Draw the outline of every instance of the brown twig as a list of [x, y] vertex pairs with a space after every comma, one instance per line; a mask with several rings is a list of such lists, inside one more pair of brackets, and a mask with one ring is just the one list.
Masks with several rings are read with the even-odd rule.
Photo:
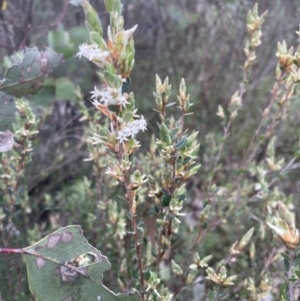
[[[124, 184], [126, 191], [126, 198], [128, 202], [130, 211], [131, 218], [130, 218], [133, 229], [136, 253], [140, 278], [141, 291], [141, 295], [142, 301], [146, 300], [145, 299], [144, 290], [144, 277], [142, 259], [142, 252], [141, 247], [138, 230], [137, 223], [137, 216], [134, 208], [133, 208], [135, 200], [134, 201], [135, 196], [134, 192], [131, 190], [129, 188], [130, 183], [128, 179], [128, 174], [124, 175]], [[123, 157], [124, 153], [123, 144], [119, 142], [119, 163], [121, 164]]]
[[54, 25], [55, 28], [58, 28], [66, 14], [68, 8], [70, 3], [70, 0], [66, 0], [65, 4], [60, 15], [56, 21]]

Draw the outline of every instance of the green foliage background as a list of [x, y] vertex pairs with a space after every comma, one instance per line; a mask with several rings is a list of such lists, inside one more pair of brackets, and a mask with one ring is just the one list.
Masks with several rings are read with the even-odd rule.
[[[5, 10], [0, 10], [0, 63], [4, 69], [6, 57], [25, 47], [51, 47], [64, 55], [65, 60], [46, 81], [41, 92], [28, 98], [40, 121], [38, 137], [34, 141], [33, 160], [26, 170], [24, 182], [28, 188], [29, 202], [31, 210], [26, 226], [16, 223], [18, 238], [10, 241], [10, 247], [25, 247], [61, 226], [80, 223], [88, 240], [111, 260], [112, 270], [105, 274], [104, 283], [116, 292], [121, 290], [115, 279], [125, 251], [111, 235], [112, 230], [104, 221], [103, 204], [94, 201], [116, 200], [120, 209], [119, 188], [104, 176], [96, 177], [91, 163], [82, 161], [89, 156], [85, 139], [87, 122], [81, 123], [80, 101], [76, 95], [76, 87], [80, 86], [87, 107], [93, 110], [89, 102], [89, 92], [99, 81], [94, 66], [86, 60], [75, 58], [79, 44], [88, 41], [88, 34], [84, 26], [84, 14], [80, 6], [66, 5], [67, 1], [10, 0]], [[135, 35], [136, 62], [131, 78], [137, 106], [148, 121], [148, 134], [157, 132], [156, 114], [152, 109], [154, 105], [155, 73], [163, 78], [168, 75], [176, 93], [181, 77], [185, 78], [192, 99], [194, 115], [187, 117], [186, 127], [199, 131], [201, 145], [200, 160], [202, 167], [198, 175], [188, 183], [190, 201], [188, 205], [191, 219], [198, 214], [203, 200], [207, 198], [207, 178], [223, 132], [220, 120], [216, 113], [218, 105], [226, 107], [241, 81], [241, 66], [245, 60], [243, 49], [247, 35], [245, 21], [248, 10], [252, 8], [255, 1], [243, 1], [135, 0], [123, 1], [124, 7], [125, 28], [131, 28], [135, 23], [139, 25]], [[234, 124], [221, 161], [223, 165], [214, 179], [217, 186], [230, 187], [230, 176], [240, 161], [269, 99], [270, 90], [274, 81], [275, 57], [277, 41], [285, 39], [288, 45], [298, 46], [299, 42], [295, 33], [298, 29], [300, 8], [298, 0], [278, 1], [261, 0], [259, 4], [259, 11], [269, 11], [263, 30], [262, 44], [257, 51], [257, 61], [250, 75], [250, 84], [244, 99], [243, 108]], [[214, 255], [214, 263], [222, 259], [234, 241], [240, 238], [253, 224], [251, 217], [258, 216], [263, 204], [251, 203], [236, 213], [229, 203], [226, 210], [230, 213], [226, 223], [217, 225], [214, 231], [208, 233], [204, 244], [199, 247], [200, 253]], [[7, 300], [32, 300], [26, 287], [24, 267], [20, 259], [8, 255], [7, 261], [0, 257], [0, 299]], [[298, 96], [288, 109], [285, 121], [277, 130], [276, 152], [278, 157], [285, 156], [287, 162], [292, 159], [298, 147], [300, 121], [299, 116], [300, 103]], [[276, 185], [279, 192], [292, 198], [299, 220], [299, 166]], [[269, 232], [256, 235], [261, 244], [254, 265], [263, 265], [276, 244]], [[0, 94], [0, 117], [6, 125], [15, 113], [7, 110], [7, 96]], [[102, 1], [90, 1], [99, 14], [104, 29], [108, 24], [108, 17]], [[182, 246], [189, 242], [189, 237], [182, 235], [175, 244], [179, 255], [183, 256]], [[255, 160], [258, 165], [266, 157], [267, 141], [261, 148]], [[236, 273], [242, 273], [249, 264], [249, 258], [243, 258], [235, 269]], [[240, 299], [248, 294], [245, 290], [239, 295], [231, 292], [230, 298]], [[275, 265], [270, 268], [271, 278], [276, 279], [278, 275]], [[3, 224], [0, 229], [0, 247], [4, 242], [1, 237], [8, 225]], [[217, 207], [211, 222], [222, 219]], [[141, 150], [145, 150], [149, 139], [144, 139]], [[129, 238], [125, 237], [125, 246], [129, 244]], [[6, 1], [0, 0], [0, 7]], [[119, 276], [124, 280], [126, 274]]]

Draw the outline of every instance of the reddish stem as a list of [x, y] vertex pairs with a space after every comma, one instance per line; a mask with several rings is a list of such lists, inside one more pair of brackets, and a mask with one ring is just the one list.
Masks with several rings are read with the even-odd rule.
[[58, 27], [61, 23], [66, 14], [68, 7], [70, 3], [70, 0], [67, 0], [63, 8], [62, 12], [58, 18], [55, 24], [56, 28], [58, 28]]
[[9, 248], [0, 248], [0, 255], [1, 253], [4, 254], [15, 254], [13, 253], [27, 254], [27, 251], [21, 248], [17, 249]]

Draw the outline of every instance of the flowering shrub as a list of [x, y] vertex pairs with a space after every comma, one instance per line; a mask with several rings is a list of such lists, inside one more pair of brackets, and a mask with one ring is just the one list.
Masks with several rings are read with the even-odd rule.
[[[219, 138], [211, 132], [204, 138], [206, 150], [202, 156], [203, 168], [198, 161], [200, 145], [197, 131], [191, 132], [185, 126], [191, 112], [192, 104], [183, 78], [180, 83], [176, 102], [171, 102], [171, 86], [168, 78], [163, 80], [157, 75], [154, 95], [158, 117], [158, 136], [152, 136], [149, 147], [138, 155], [143, 134], [148, 134], [146, 118], [137, 111], [134, 93], [130, 91], [130, 76], [135, 60], [134, 34], [137, 25], [125, 31], [121, 2], [117, 0], [104, 0], [110, 19], [105, 40], [100, 19], [88, 0], [82, 2], [91, 43], [80, 45], [77, 57], [85, 58], [96, 65], [101, 83], [90, 92], [94, 111], [89, 110], [83, 102], [80, 90], [76, 90], [76, 103], [85, 124], [89, 153], [88, 161], [93, 161], [94, 180], [86, 178], [62, 192], [43, 196], [49, 206], [57, 200], [64, 212], [71, 212], [64, 222], [51, 221], [51, 229], [56, 230], [27, 248], [17, 249], [9, 248], [22, 243], [33, 243], [30, 236], [37, 238], [38, 229], [30, 229], [28, 241], [22, 241], [14, 224], [17, 217], [25, 228], [29, 223], [29, 195], [27, 189], [19, 189], [24, 181], [25, 168], [31, 161], [32, 140], [37, 133], [38, 124], [28, 103], [20, 99], [16, 104], [18, 112], [14, 130], [15, 146], [11, 132], [1, 133], [1, 189], [3, 196], [1, 218], [4, 248], [0, 248], [0, 253], [21, 253], [27, 266], [30, 289], [38, 300], [158, 300], [162, 301], [175, 300], [262, 300], [266, 295], [279, 294], [281, 300], [298, 300], [297, 286], [300, 276], [299, 233], [297, 229], [291, 200], [274, 185], [291, 170], [299, 157], [299, 150], [291, 161], [285, 164], [283, 159], [278, 159], [275, 152], [276, 130], [284, 120], [300, 79], [299, 65], [300, 47], [295, 52], [283, 42], [278, 44], [275, 80], [270, 99], [244, 153], [243, 159], [230, 172], [222, 159], [234, 124], [242, 110], [249, 82], [249, 74], [256, 59], [256, 48], [261, 45], [262, 27], [267, 12], [259, 16], [257, 4], [248, 14], [247, 29], [249, 36], [244, 49], [246, 58], [242, 68], [242, 78], [238, 90], [233, 93], [227, 107], [219, 105], [217, 112], [223, 127], [223, 137]], [[270, 273], [270, 266], [282, 254], [285, 272], [280, 288], [277, 280], [278, 273]], [[68, 226], [57, 230], [60, 224], [76, 223], [82, 221], [85, 236], [97, 243], [96, 248], [88, 244], [78, 226]], [[201, 184], [201, 195], [192, 200], [188, 189]], [[269, 227], [280, 237], [283, 247], [279, 250], [270, 233]], [[257, 160], [258, 155], [265, 144], [265, 160]], [[175, 104], [179, 110], [174, 116], [168, 113]], [[102, 284], [102, 280], [109, 288], [122, 293], [116, 295]], [[215, 237], [218, 228], [224, 235]], [[15, 235], [15, 245], [9, 245]], [[288, 249], [288, 254], [284, 252], [284, 246]]]

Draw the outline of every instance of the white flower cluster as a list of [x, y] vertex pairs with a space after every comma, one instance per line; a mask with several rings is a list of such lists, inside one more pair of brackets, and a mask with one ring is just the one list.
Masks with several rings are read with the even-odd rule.
[[140, 119], [137, 119], [131, 122], [126, 123], [126, 126], [119, 130], [117, 134], [117, 138], [119, 141], [121, 143], [125, 141], [128, 141], [129, 137], [133, 138], [140, 130], [144, 131], [145, 130], [147, 125], [146, 121], [142, 115]]
[[122, 92], [122, 86], [121, 86], [117, 89], [109, 87], [108, 87], [102, 90], [99, 90], [95, 87], [93, 91], [91, 92], [92, 96], [92, 102], [94, 106], [97, 106], [97, 104], [101, 104], [106, 106], [111, 105], [121, 105], [124, 107], [129, 103], [126, 98]]
[[78, 52], [76, 56], [77, 56], [80, 58], [83, 56], [87, 58], [88, 60], [93, 61], [100, 67], [103, 66], [103, 65], [106, 60], [110, 55], [110, 52], [105, 50], [106, 51], [101, 50], [96, 44], [89, 45], [85, 43], [81, 45], [80, 44], [79, 49], [80, 51]]
[[[122, 84], [119, 88], [106, 87], [98, 90], [96, 86], [91, 93], [92, 102], [94, 106], [101, 105], [105, 106], [114, 105], [120, 105], [124, 107], [129, 103], [127, 100], [128, 96], [126, 93], [122, 94]], [[79, 51], [76, 55], [80, 58], [83, 56], [97, 64], [100, 67], [104, 67], [105, 62], [111, 60], [110, 56], [110, 52], [106, 50], [102, 50], [96, 45], [89, 45], [85, 43], [79, 46]], [[136, 119], [130, 122], [123, 123], [123, 120], [118, 120], [119, 123], [122, 123], [122, 128], [117, 133], [117, 138], [120, 143], [123, 143], [124, 141], [128, 141], [130, 137], [133, 138], [141, 129], [142, 131], [146, 130], [146, 121], [142, 115], [140, 119]], [[136, 28], [136, 25], [131, 30], [121, 33], [127, 35], [128, 40]], [[102, 141], [102, 140], [98, 138], [96, 140], [93, 136], [94, 143], [98, 143]], [[122, 82], [126, 81], [122, 78]]]

